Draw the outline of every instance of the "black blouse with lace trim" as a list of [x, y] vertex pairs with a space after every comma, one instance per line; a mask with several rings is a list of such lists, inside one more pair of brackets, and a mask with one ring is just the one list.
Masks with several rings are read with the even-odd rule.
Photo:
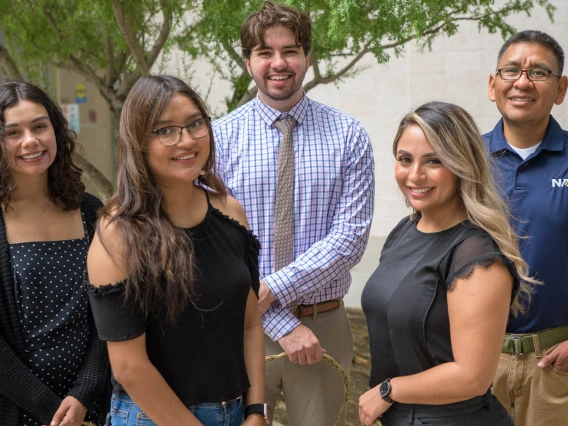
[[401, 221], [388, 237], [382, 250], [379, 266], [369, 279], [362, 293], [362, 306], [367, 319], [371, 346], [371, 365], [370, 386], [374, 387], [388, 378], [416, 374], [440, 364], [453, 361], [447, 301], [447, 292], [458, 279], [468, 277], [476, 266], [487, 267], [497, 260], [504, 264], [514, 278], [514, 284], [511, 301], [519, 286], [519, 278], [514, 265], [499, 250], [493, 239], [485, 232], [466, 221], [446, 230], [435, 233], [422, 233], [416, 227], [417, 221], [407, 217]]
[[[145, 316], [131, 297], [125, 300], [125, 282], [95, 288], [86, 281], [92, 308], [100, 338], [106, 341], [123, 341], [133, 339], [146, 332], [146, 348], [150, 360], [185, 405], [228, 400], [240, 396], [250, 386], [244, 361], [244, 321], [247, 298], [251, 287], [258, 296], [259, 281], [258, 268], [258, 255], [260, 244], [254, 235], [237, 222], [224, 215], [209, 204], [206, 216], [200, 224], [187, 230], [192, 238], [195, 253], [196, 279], [194, 286], [197, 297], [193, 305], [189, 304], [174, 323], [167, 321], [160, 307], [156, 307], [156, 315]], [[122, 386], [113, 379], [114, 392], [123, 391]]]

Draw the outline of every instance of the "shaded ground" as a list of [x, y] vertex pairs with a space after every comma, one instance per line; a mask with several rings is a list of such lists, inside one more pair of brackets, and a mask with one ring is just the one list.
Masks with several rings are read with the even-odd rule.
[[[370, 367], [369, 342], [366, 321], [361, 309], [355, 308], [347, 308], [347, 312], [354, 338], [354, 357], [351, 368], [350, 381], [350, 391], [349, 402], [347, 406], [347, 426], [360, 426], [361, 424], [358, 419], [358, 397], [368, 389], [368, 379]], [[277, 405], [275, 415], [275, 421], [283, 425], [288, 425], [284, 401], [280, 400]]]

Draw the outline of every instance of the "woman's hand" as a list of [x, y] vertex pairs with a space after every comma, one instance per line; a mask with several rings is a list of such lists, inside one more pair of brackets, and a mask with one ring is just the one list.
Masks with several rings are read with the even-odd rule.
[[364, 425], [369, 426], [379, 417], [390, 408], [392, 404], [385, 401], [380, 397], [378, 387], [374, 387], [359, 397], [359, 416], [360, 420]]
[[262, 416], [256, 414], [252, 414], [247, 417], [247, 418], [242, 425], [243, 426], [265, 426], [266, 424]]
[[87, 412], [87, 408], [78, 400], [71, 396], [67, 396], [62, 402], [59, 408], [55, 414], [49, 426], [80, 426]]

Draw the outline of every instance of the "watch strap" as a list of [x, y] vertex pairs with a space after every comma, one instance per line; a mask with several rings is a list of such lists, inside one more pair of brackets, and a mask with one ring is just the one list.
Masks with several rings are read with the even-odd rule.
[[254, 414], [259, 414], [263, 417], [265, 421], [268, 421], [267, 411], [267, 407], [266, 404], [261, 403], [257, 403], [255, 404], [251, 404], [245, 407], [245, 420], [249, 415]]

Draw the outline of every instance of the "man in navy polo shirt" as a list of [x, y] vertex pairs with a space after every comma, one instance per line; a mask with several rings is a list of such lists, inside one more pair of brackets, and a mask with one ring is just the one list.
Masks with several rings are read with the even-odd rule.
[[531, 276], [543, 282], [542, 286], [536, 287], [526, 313], [510, 318], [493, 390], [498, 399], [514, 415], [517, 426], [554, 425], [568, 425], [568, 134], [550, 114], [553, 106], [563, 102], [568, 87], [568, 78], [562, 75], [565, 57], [562, 49], [555, 39], [540, 31], [524, 31], [514, 35], [506, 41], [499, 52], [497, 70], [489, 79], [489, 99], [496, 104], [502, 116], [495, 129], [483, 136], [495, 165], [495, 178], [503, 196], [510, 206], [512, 223], [520, 239], [521, 254], [529, 266]]

